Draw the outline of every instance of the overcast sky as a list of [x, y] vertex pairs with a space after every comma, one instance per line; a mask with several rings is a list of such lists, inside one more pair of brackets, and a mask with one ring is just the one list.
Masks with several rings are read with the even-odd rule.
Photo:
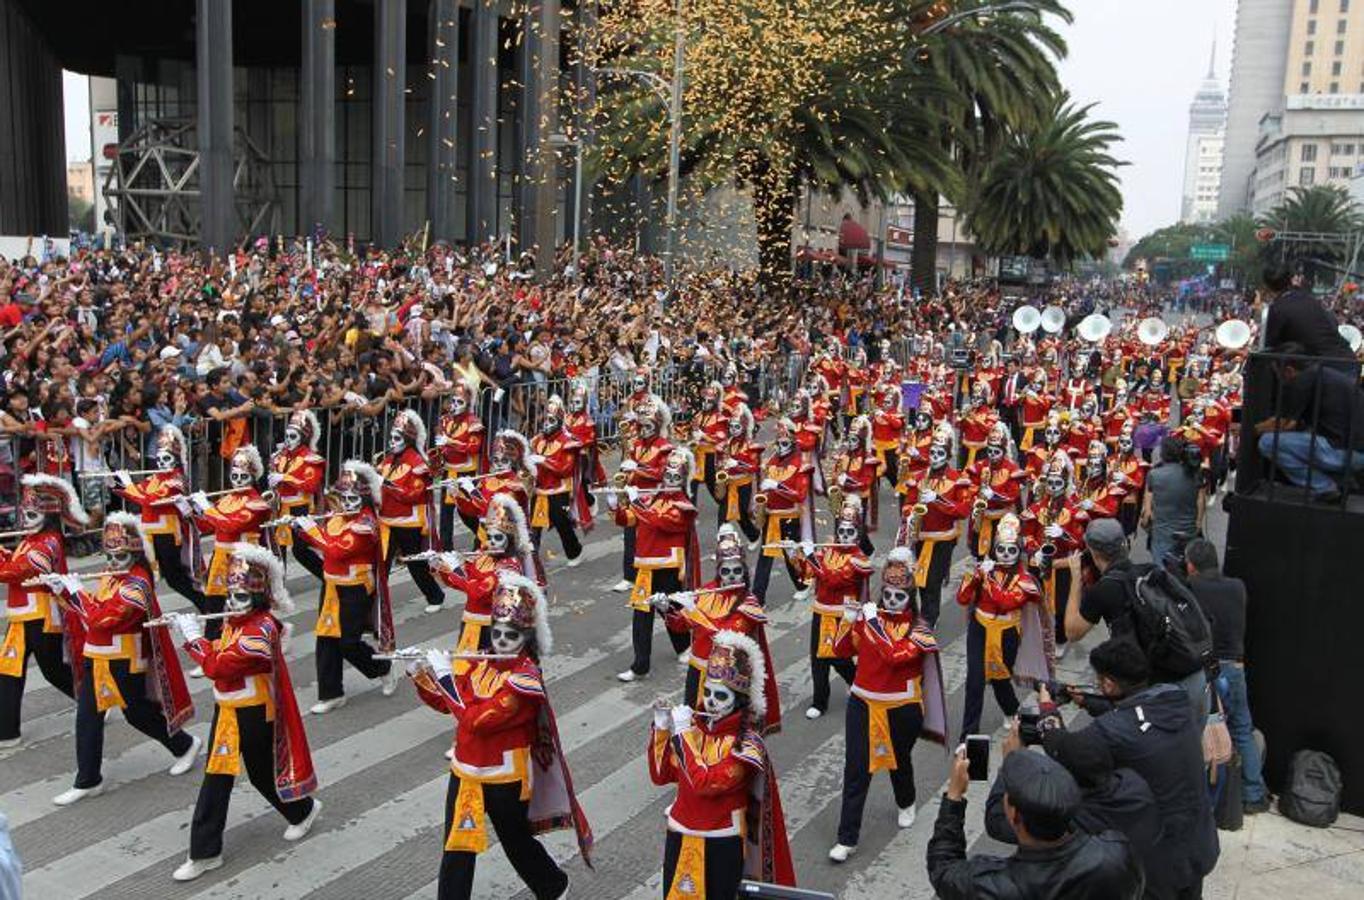
[[[1189, 104], [1206, 73], [1214, 33], [1217, 40], [1216, 70], [1225, 90], [1229, 73], [1236, 0], [1069, 0], [1075, 23], [1062, 29], [1071, 51], [1061, 65], [1062, 81], [1078, 102], [1099, 102], [1093, 113], [1116, 122], [1124, 138], [1116, 154], [1131, 164], [1121, 170], [1125, 206], [1122, 224], [1134, 238], [1178, 220]], [[90, 156], [88, 97], [85, 78], [66, 73], [67, 159], [84, 160]]]

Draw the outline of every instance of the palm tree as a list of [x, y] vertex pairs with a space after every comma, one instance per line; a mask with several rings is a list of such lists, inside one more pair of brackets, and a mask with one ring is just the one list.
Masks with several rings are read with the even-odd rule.
[[1347, 238], [1364, 225], [1360, 210], [1343, 187], [1332, 185], [1290, 188], [1285, 199], [1266, 216], [1262, 224], [1280, 233], [1295, 232], [1302, 236], [1292, 241], [1280, 240], [1270, 245], [1269, 255], [1295, 268], [1315, 269], [1324, 263], [1326, 269], [1345, 262]]
[[1075, 108], [1063, 92], [1055, 101], [1052, 113], [1040, 127], [1012, 130], [984, 168], [967, 207], [967, 225], [984, 251], [993, 255], [1025, 255], [1048, 258], [1063, 266], [1078, 258], [1103, 256], [1116, 227], [1123, 204], [1115, 169], [1124, 164], [1109, 154], [1110, 146], [1120, 139], [1114, 123], [1088, 118], [1093, 105]]

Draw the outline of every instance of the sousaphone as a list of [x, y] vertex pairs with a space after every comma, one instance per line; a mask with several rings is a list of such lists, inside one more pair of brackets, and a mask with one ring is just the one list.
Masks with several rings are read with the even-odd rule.
[[1364, 343], [1364, 334], [1359, 327], [1349, 323], [1338, 326], [1338, 331], [1342, 338], [1345, 340], [1352, 352], [1358, 352]]
[[1238, 319], [1230, 319], [1218, 325], [1215, 331], [1215, 339], [1218, 345], [1225, 349], [1232, 350], [1239, 350], [1249, 343], [1252, 335], [1250, 327], [1245, 321]]
[[1066, 325], [1066, 314], [1060, 306], [1049, 306], [1041, 313], [1041, 328], [1046, 332], [1052, 334], [1060, 333]]
[[1076, 333], [1084, 341], [1097, 344], [1103, 342], [1111, 332], [1113, 327], [1111, 320], [1107, 317], [1097, 313], [1093, 313], [1084, 318], [1077, 327]]
[[1042, 323], [1042, 315], [1035, 307], [1026, 305], [1016, 308], [1012, 321], [1015, 330], [1022, 334], [1030, 334], [1038, 329]]
[[1147, 317], [1138, 324], [1137, 335], [1140, 342], [1148, 346], [1157, 346], [1165, 340], [1169, 332], [1169, 326], [1161, 319], [1157, 317]]

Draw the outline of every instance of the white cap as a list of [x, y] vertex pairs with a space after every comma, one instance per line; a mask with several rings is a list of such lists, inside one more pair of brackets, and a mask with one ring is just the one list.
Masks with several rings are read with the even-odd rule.
[[181, 350], [174, 346], [167, 346], [160, 351], [159, 358], [163, 360], [175, 358], [181, 355]]

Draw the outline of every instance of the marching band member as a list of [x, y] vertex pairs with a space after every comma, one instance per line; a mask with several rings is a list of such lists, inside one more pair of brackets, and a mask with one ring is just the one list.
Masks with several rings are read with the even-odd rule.
[[[381, 544], [385, 574], [390, 571], [397, 556], [411, 556], [425, 550], [433, 535], [433, 511], [432, 476], [423, 452], [427, 442], [426, 426], [414, 410], [403, 410], [397, 416], [390, 432], [389, 447], [376, 469], [383, 480], [382, 499], [379, 509]], [[426, 613], [438, 611], [444, 602], [444, 593], [431, 574], [427, 560], [418, 558], [407, 561], [407, 567], [415, 585], [427, 600]]]
[[592, 528], [592, 516], [587, 501], [586, 487], [579, 478], [579, 454], [582, 448], [565, 426], [565, 407], [559, 395], [552, 395], [545, 403], [541, 431], [531, 439], [531, 461], [536, 468], [535, 494], [530, 524], [535, 545], [539, 549], [543, 530], [552, 524], [558, 534], [570, 569], [581, 562], [582, 547], [574, 523], [580, 524], [586, 532]]
[[880, 462], [873, 448], [871, 421], [865, 416], [858, 415], [847, 426], [845, 444], [836, 458], [833, 473], [833, 486], [844, 498], [853, 497], [859, 501], [859, 514], [866, 516], [859, 526], [862, 550], [868, 554], [873, 551], [867, 533], [876, 529], [878, 522], [878, 486]]
[[[616, 675], [621, 682], [632, 682], [650, 672], [654, 609], [649, 599], [656, 593], [674, 593], [682, 590], [684, 574], [693, 588], [699, 583], [699, 549], [695, 527], [697, 511], [687, 495], [691, 473], [690, 451], [675, 447], [666, 458], [659, 486], [651, 490], [629, 485], [624, 489], [628, 503], [619, 505], [616, 494], [608, 494], [608, 504], [612, 506], [617, 524], [635, 530], [634, 568], [636, 577], [629, 599], [632, 615], [633, 660], [630, 667]], [[688, 660], [689, 635], [685, 623], [664, 621], [673, 648], [684, 662]], [[647, 424], [649, 418], [642, 418], [641, 425]], [[649, 496], [642, 495], [642, 490], [650, 490]]]
[[476, 524], [488, 515], [493, 498], [499, 495], [511, 496], [528, 516], [530, 509], [530, 488], [534, 485], [536, 474], [529, 443], [520, 433], [510, 429], [503, 429], [494, 436], [489, 455], [488, 472], [477, 480], [467, 475], [456, 479], [456, 502], [461, 518], [471, 520]]
[[[620, 473], [624, 475], [625, 486], [645, 490], [655, 489], [661, 484], [664, 470], [674, 446], [666, 437], [671, 428], [671, 412], [665, 402], [655, 395], [647, 395], [645, 400], [636, 407], [633, 420], [634, 436], [625, 452], [627, 457], [620, 463]], [[618, 592], [631, 591], [636, 585], [636, 531], [632, 523], [625, 526], [622, 578], [612, 589]]]
[[[211, 533], [214, 538], [214, 548], [204, 589], [206, 613], [221, 613], [227, 592], [227, 571], [233, 545], [241, 542], [259, 544], [263, 541], [262, 525], [270, 518], [271, 507], [255, 486], [263, 474], [263, 466], [259, 452], [252, 444], [244, 444], [233, 453], [228, 474], [230, 488], [211, 502], [203, 492], [194, 492], [184, 499], [185, 511], [194, 513], [196, 525], [201, 533]], [[210, 640], [216, 639], [222, 629], [222, 620], [214, 619], [207, 622], [206, 632]], [[202, 677], [202, 672], [196, 667], [188, 673], [193, 677]]]
[[[622, 464], [630, 457], [631, 445], [640, 437], [639, 418], [642, 409], [649, 406], [655, 401], [662, 402], [650, 389], [651, 375], [649, 368], [641, 364], [632, 371], [629, 383], [631, 391], [620, 404], [617, 431], [619, 436]], [[666, 426], [671, 427], [670, 416]], [[667, 435], [666, 430], [660, 434]]]
[[[567, 403], [566, 427], [582, 449], [579, 455], [580, 469], [580, 478], [585, 485], [600, 485], [606, 483], [606, 474], [600, 459], [600, 449], [596, 426], [589, 408], [587, 385], [576, 382], [571, 389]], [[594, 502], [594, 498], [589, 495], [589, 502]]]
[[1137, 418], [1130, 406], [1128, 387], [1126, 381], [1120, 378], [1117, 382], [1112, 397], [1112, 406], [1104, 416], [1104, 439], [1111, 447], [1116, 448], [1119, 437], [1124, 431], [1135, 424]]
[[503, 572], [493, 604], [489, 656], [476, 659], [451, 658], [444, 650], [432, 650], [408, 668], [421, 700], [436, 711], [454, 716], [456, 724], [445, 808], [443, 849], [437, 892], [437, 900], [467, 900], [472, 896], [477, 857], [489, 847], [485, 819], [490, 821], [511, 864], [536, 898], [561, 898], [567, 894], [569, 879], [535, 836], [551, 829], [574, 827], [581, 855], [590, 868], [591, 829], [576, 799], [540, 665], [552, 648], [546, 598], [533, 580]]
[[1046, 390], [1045, 374], [1035, 372], [1021, 402], [1020, 424], [1022, 429], [1022, 437], [1018, 444], [1021, 451], [1028, 452], [1033, 448], [1035, 432], [1047, 425], [1055, 400]]
[[755, 429], [753, 415], [746, 404], [740, 403], [733, 408], [728, 420], [727, 438], [719, 455], [724, 461], [718, 468], [724, 473], [724, 484], [717, 511], [717, 526], [736, 523], [748, 540], [752, 549], [761, 536], [757, 526], [753, 520], [753, 490], [764, 448], [753, 440]]
[[213, 682], [216, 703], [204, 776], [191, 823], [189, 856], [171, 875], [177, 881], [190, 881], [221, 866], [223, 837], [233, 785], [244, 768], [251, 785], [290, 823], [282, 836], [289, 842], [300, 840], [310, 832], [322, 805], [310, 796], [318, 786], [311, 756], [284, 655], [284, 630], [279, 617], [293, 612], [293, 604], [285, 586], [283, 565], [267, 548], [239, 543], [234, 548], [227, 575], [226, 624], [219, 639], [207, 640], [197, 616], [174, 612], [168, 617], [186, 652]]
[[992, 431], [999, 420], [999, 416], [992, 403], [989, 384], [982, 381], [975, 384], [967, 400], [968, 409], [958, 418], [961, 442], [966, 451], [965, 468], [969, 469], [975, 464], [979, 451], [984, 449]]
[[389, 652], [393, 646], [393, 623], [376, 509], [383, 495], [383, 479], [374, 468], [360, 461], [346, 461], [332, 490], [340, 502], [340, 511], [327, 515], [321, 523], [308, 515], [293, 522], [301, 537], [322, 555], [324, 575], [316, 629], [316, 655], [318, 701], [309, 708], [313, 714], [324, 714], [346, 704], [342, 680], [342, 663], [346, 660], [368, 679], [381, 678], [383, 696], [390, 696], [396, 688], [396, 673], [389, 662], [374, 659], [374, 648], [361, 637], [366, 630], [373, 631], [381, 649]]
[[[951, 558], [963, 522], [971, 513], [971, 482], [951, 465], [955, 436], [949, 424], [942, 422], [936, 430], [933, 443], [930, 448], [928, 469], [923, 478], [906, 493], [903, 506], [904, 519], [897, 545], [912, 545], [916, 560], [914, 571], [915, 583], [919, 590], [920, 614], [930, 628], [936, 625], [939, 613], [942, 587], [950, 574]], [[926, 507], [924, 511], [915, 510], [919, 506]]]
[[863, 516], [860, 499], [854, 495], [846, 495], [835, 522], [833, 546], [816, 548], [810, 541], [800, 545], [796, 563], [803, 577], [814, 584], [809, 651], [813, 684], [813, 698], [806, 712], [807, 719], [817, 719], [827, 711], [830, 694], [830, 669], [835, 670], [850, 687], [854, 681], [855, 666], [851, 634], [854, 626], [843, 616], [847, 607], [859, 608], [868, 598], [868, 583], [873, 570], [871, 562], [862, 545]]
[[1126, 535], [1130, 538], [1135, 533], [1139, 521], [1142, 497], [1150, 464], [1143, 459], [1135, 447], [1132, 424], [1130, 419], [1123, 431], [1118, 437], [1116, 447], [1117, 454], [1112, 465], [1112, 480], [1123, 492], [1117, 515]]
[[1153, 367], [1149, 384], [1140, 401], [1141, 409], [1155, 415], [1157, 422], [1168, 423], [1170, 418], [1171, 400], [1169, 390], [1165, 382], [1164, 373], [1160, 367]]
[[682, 704], [670, 708], [656, 705], [647, 754], [650, 776], [655, 785], [677, 784], [676, 796], [668, 808], [663, 867], [663, 895], [670, 900], [692, 897], [710, 900], [733, 900], [743, 879], [794, 886], [795, 880], [775, 772], [760, 733], [760, 723], [768, 711], [762, 686], [768, 679], [762, 651], [751, 637], [728, 631], [716, 633], [706, 672], [701, 710]]
[[1084, 399], [1078, 411], [1071, 414], [1064, 446], [1079, 470], [1082, 475], [1092, 443], [1096, 440], [1102, 441], [1104, 430], [1103, 422], [1097, 413], [1097, 402], [1092, 396]]
[[722, 406], [726, 413], [732, 416], [739, 405], [743, 405], [751, 409], [750, 399], [738, 382], [738, 368], [732, 363], [728, 363], [721, 373], [722, 397]]
[[205, 598], [195, 581], [202, 567], [198, 534], [191, 517], [184, 515], [174, 501], [188, 493], [188, 445], [182, 432], [174, 426], [166, 425], [158, 431], [154, 458], [158, 472], [134, 484], [125, 469], [113, 472], [119, 486], [114, 492], [139, 507], [141, 524], [153, 547], [157, 570], [172, 589], [186, 598], [201, 612], [207, 611]]
[[764, 629], [767, 618], [760, 601], [747, 590], [749, 576], [744, 543], [738, 531], [732, 526], [722, 526], [717, 536], [716, 552], [717, 568], [716, 578], [695, 592], [685, 591], [675, 594], [656, 594], [650, 599], [656, 610], [665, 615], [676, 615], [685, 622], [690, 630], [690, 656], [684, 694], [684, 701], [695, 710], [701, 707], [706, 670], [715, 635], [723, 630], [751, 636], [760, 647], [771, 680], [762, 687], [767, 699], [768, 715], [761, 724], [764, 735], [780, 729], [780, 706]]
[[[272, 456], [267, 486], [276, 492], [281, 516], [295, 516], [317, 512], [322, 495], [327, 461], [316, 451], [321, 432], [317, 417], [311, 410], [300, 409], [290, 415], [284, 433], [284, 445]], [[294, 541], [292, 528], [282, 524], [274, 530], [274, 543], [283, 552], [292, 547], [295, 559], [311, 574], [320, 580], [323, 576], [320, 559], [306, 543]]]
[[796, 590], [795, 600], [804, 600], [808, 595], [808, 586], [804, 583], [789, 556], [778, 546], [782, 541], [793, 542], [812, 539], [813, 533], [810, 496], [812, 486], [812, 467], [796, 443], [796, 428], [789, 418], [783, 418], [777, 423], [772, 452], [762, 463], [755, 505], [759, 504], [759, 496], [766, 507], [766, 524], [763, 549], [757, 564], [752, 592], [764, 603], [775, 557], [784, 556], [788, 573]]
[[907, 493], [911, 486], [918, 483], [927, 471], [929, 462], [929, 451], [934, 439], [935, 427], [932, 405], [927, 398], [922, 397], [913, 417], [913, 427], [904, 433], [899, 450], [899, 467], [898, 480], [895, 487], [896, 493], [902, 496]]
[[1088, 517], [1076, 504], [1073, 497], [1073, 467], [1069, 456], [1062, 450], [1056, 450], [1040, 478], [1041, 492], [1022, 514], [1025, 547], [1042, 588], [1048, 616], [1043, 626], [1055, 640], [1055, 658], [1059, 661], [1065, 654], [1064, 614], [1069, 595], [1070, 571], [1062, 562], [1082, 547], [1084, 527]]
[[1089, 446], [1083, 477], [1080, 481], [1077, 493], [1079, 507], [1090, 518], [1109, 518], [1116, 517], [1125, 490], [1115, 486], [1109, 474], [1107, 462], [1107, 446], [1102, 440], [1092, 440]]
[[730, 433], [728, 415], [721, 407], [722, 386], [717, 382], [712, 382], [703, 389], [700, 400], [700, 410], [691, 422], [691, 447], [696, 460], [696, 472], [693, 477], [695, 482], [704, 485], [712, 498], [720, 498], [716, 483], [716, 477], [722, 449], [728, 440]]
[[75, 727], [77, 772], [73, 787], [54, 798], [55, 805], [66, 806], [103, 792], [102, 763], [106, 711], [117, 706], [128, 724], [166, 748], [175, 757], [168, 774], [181, 776], [191, 768], [203, 741], [181, 729], [195, 711], [170, 637], [164, 629], [145, 629], [144, 622], [161, 616], [149, 558], [153, 552], [136, 516], [112, 511], [106, 517], [102, 532], [103, 551], [111, 573], [102, 577], [94, 593], [85, 590], [78, 576], [49, 573], [39, 577], [74, 613], [84, 637], [74, 646], [77, 709]]
[[990, 551], [995, 525], [1007, 514], [1018, 510], [1025, 473], [1011, 457], [1011, 435], [1007, 423], [998, 420], [991, 430], [985, 446], [985, 456], [967, 469], [966, 474], [972, 484], [976, 507], [984, 503], [983, 509], [978, 516], [973, 506], [968, 533], [969, 550], [978, 559], [986, 557]]
[[35, 656], [44, 678], [68, 697], [75, 698], [73, 665], [67, 642], [75, 637], [67, 629], [68, 616], [50, 589], [44, 585], [25, 585], [43, 575], [67, 573], [66, 543], [62, 533], [63, 520], [81, 528], [90, 520], [70, 483], [50, 475], [23, 475], [19, 520], [26, 533], [12, 550], [0, 550], [0, 582], [7, 584], [6, 619], [3, 642], [0, 646], [0, 750], [20, 744], [21, 710], [29, 656]]
[[993, 535], [992, 555], [979, 561], [963, 578], [957, 593], [957, 603], [967, 610], [967, 675], [961, 736], [979, 732], [986, 683], [990, 684], [1007, 724], [1018, 711], [1019, 703], [1011, 679], [1047, 679], [1050, 672], [1045, 660], [1040, 617], [1041, 588], [1027, 569], [1018, 517], [1011, 512], [1002, 517]]
[[809, 389], [802, 387], [795, 392], [788, 417], [795, 426], [796, 444], [813, 464], [820, 449], [827, 420], [823, 420], [815, 413], [812, 393]]
[[498, 584], [498, 573], [506, 571], [532, 578], [536, 576], [532, 539], [520, 507], [511, 496], [500, 494], [493, 497], [488, 516], [481, 523], [482, 549], [469, 554], [442, 553], [432, 560], [432, 566], [447, 586], [464, 593], [466, 597], [456, 649], [461, 652], [473, 652], [486, 647], [486, 628], [491, 624], [492, 601]]
[[898, 827], [909, 828], [915, 820], [915, 791], [912, 757], [913, 747], [920, 735], [941, 743], [946, 735], [946, 710], [936, 639], [916, 607], [912, 555], [900, 546], [891, 551], [882, 571], [882, 585], [878, 601], [845, 608], [844, 616], [853, 626], [853, 644], [857, 659], [856, 672], [846, 710], [845, 732], [846, 740], [841, 807], [837, 841], [827, 855], [836, 863], [844, 862], [856, 850], [868, 788], [876, 771], [888, 770], [898, 810]]
[[[485, 429], [476, 409], [477, 387], [462, 379], [456, 379], [448, 401], [445, 414], [439, 419], [434, 452], [442, 467], [442, 480], [453, 481], [462, 477], [472, 477], [479, 474], [484, 453]], [[438, 533], [441, 547], [454, 547], [454, 519], [457, 514], [470, 533], [477, 535], [478, 518], [457, 509], [456, 490], [443, 490]]]
[[1049, 414], [1042, 432], [1043, 438], [1041, 445], [1035, 444], [1027, 451], [1024, 466], [1028, 478], [1027, 485], [1031, 488], [1030, 499], [1040, 492], [1036, 489], [1037, 483], [1042, 477], [1045, 470], [1058, 451], [1064, 452], [1063, 445], [1064, 432], [1060, 412], [1054, 411]]
[[899, 385], [883, 384], [877, 388], [876, 408], [871, 416], [873, 439], [873, 445], [881, 462], [881, 471], [891, 486], [899, 485], [899, 449], [905, 428], [905, 419], [901, 408], [902, 396]]

